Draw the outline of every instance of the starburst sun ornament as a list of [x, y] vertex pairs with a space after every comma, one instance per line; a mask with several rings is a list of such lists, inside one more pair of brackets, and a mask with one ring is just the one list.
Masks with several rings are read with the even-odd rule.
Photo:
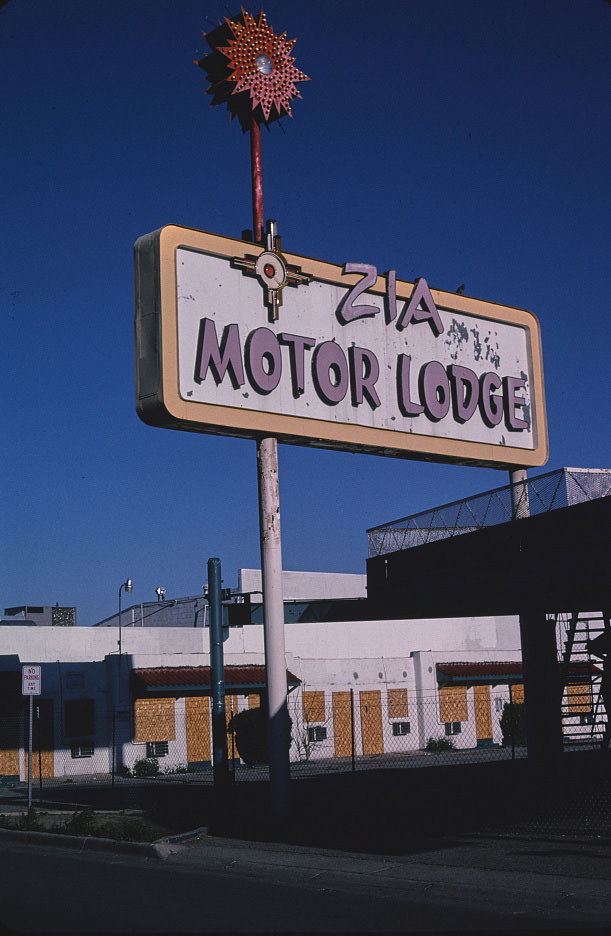
[[296, 68], [291, 52], [297, 39], [288, 40], [285, 33], [277, 36], [268, 24], [263, 9], [257, 19], [242, 8], [241, 14], [230, 19], [205, 36], [212, 51], [197, 63], [206, 73], [211, 85], [206, 93], [214, 96], [210, 106], [226, 103], [232, 119], [237, 116], [244, 131], [250, 130], [253, 121], [268, 124], [284, 116], [291, 116], [291, 100], [301, 97], [296, 84], [310, 79]]

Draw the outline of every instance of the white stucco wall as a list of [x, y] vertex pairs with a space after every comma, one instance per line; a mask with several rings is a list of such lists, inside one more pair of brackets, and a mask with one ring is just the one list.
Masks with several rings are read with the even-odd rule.
[[[284, 600], [305, 600], [328, 599], [355, 598], [366, 597], [366, 574], [344, 573], [288, 571], [282, 571], [282, 591]], [[238, 592], [261, 592], [261, 571], [257, 569], [238, 569]]]

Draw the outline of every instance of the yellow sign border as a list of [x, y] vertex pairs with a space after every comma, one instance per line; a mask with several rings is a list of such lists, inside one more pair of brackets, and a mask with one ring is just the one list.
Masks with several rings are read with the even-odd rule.
[[[229, 258], [242, 258], [260, 253], [263, 248], [247, 242], [176, 225], [169, 225], [138, 239], [134, 248], [136, 359], [136, 406], [139, 417], [147, 424], [160, 427], [254, 439], [274, 435], [280, 442], [413, 459], [501, 468], [532, 467], [544, 465], [548, 457], [548, 447], [542, 357], [539, 322], [531, 312], [431, 288], [432, 297], [438, 306], [487, 320], [521, 326], [527, 331], [529, 348], [531, 421], [535, 446], [530, 449], [461, 440], [446, 439], [428, 435], [270, 413], [184, 400], [179, 394], [176, 269], [176, 250], [183, 247]], [[293, 254], [283, 250], [284, 259], [315, 279], [345, 287], [359, 282], [359, 274], [343, 275], [342, 266]], [[410, 299], [414, 284], [396, 279], [397, 299]], [[380, 276], [368, 292], [385, 294], [386, 278]]]

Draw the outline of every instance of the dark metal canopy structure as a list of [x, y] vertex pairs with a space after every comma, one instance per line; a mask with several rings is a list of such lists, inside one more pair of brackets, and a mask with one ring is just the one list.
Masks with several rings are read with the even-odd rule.
[[369, 558], [367, 564], [368, 597], [378, 618], [473, 616], [521, 614], [525, 609], [543, 612], [583, 610], [605, 610], [611, 607], [611, 496], [465, 533], [461, 535]]

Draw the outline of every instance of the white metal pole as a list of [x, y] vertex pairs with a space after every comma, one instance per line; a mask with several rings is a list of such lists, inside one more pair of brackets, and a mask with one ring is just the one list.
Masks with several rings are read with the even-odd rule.
[[268, 699], [270, 777], [272, 811], [276, 819], [281, 820], [288, 818], [290, 811], [290, 780], [289, 753], [290, 739], [287, 697], [281, 545], [277, 444], [276, 438], [268, 437], [257, 441], [257, 455], [262, 583], [267, 691]]
[[28, 815], [31, 811], [32, 805], [32, 759], [33, 737], [33, 695], [30, 695], [29, 700], [29, 718], [28, 761]]
[[509, 471], [512, 510], [512, 519], [519, 519], [530, 515], [529, 506], [528, 488], [527, 469], [522, 468]]

